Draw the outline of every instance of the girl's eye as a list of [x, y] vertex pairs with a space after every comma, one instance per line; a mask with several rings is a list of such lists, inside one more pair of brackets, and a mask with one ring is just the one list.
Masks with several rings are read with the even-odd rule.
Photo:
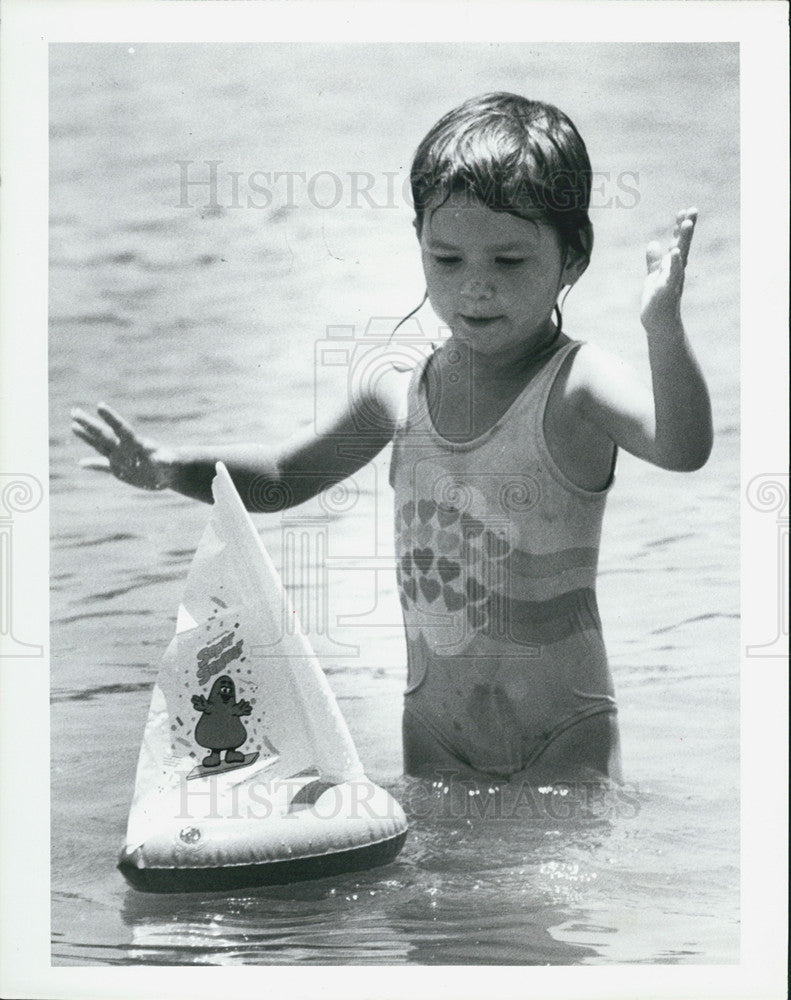
[[525, 263], [525, 258], [513, 258], [501, 257], [496, 259], [496, 263], [502, 266], [509, 267], [516, 267]]
[[457, 256], [448, 256], [434, 255], [434, 261], [439, 264], [446, 265], [453, 265], [461, 262], [461, 258]]

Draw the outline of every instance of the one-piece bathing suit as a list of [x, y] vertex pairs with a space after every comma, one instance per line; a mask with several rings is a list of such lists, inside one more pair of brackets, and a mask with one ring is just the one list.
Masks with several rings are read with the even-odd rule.
[[407, 636], [408, 678], [403, 711], [460, 762], [486, 774], [507, 777], [532, 766], [558, 735], [590, 716], [617, 710], [594, 590], [603, 513], [609, 488], [593, 493], [570, 482], [553, 461], [544, 436], [544, 414], [551, 388], [566, 358], [582, 345], [574, 340], [556, 351], [492, 428], [470, 441], [454, 444], [438, 434], [431, 419], [425, 391], [429, 358], [417, 367], [410, 384], [406, 412], [395, 433], [390, 479], [395, 492], [395, 527], [398, 583]]

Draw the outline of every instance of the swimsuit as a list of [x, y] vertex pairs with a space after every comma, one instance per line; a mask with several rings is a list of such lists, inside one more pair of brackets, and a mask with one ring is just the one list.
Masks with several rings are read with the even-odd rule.
[[542, 429], [546, 402], [561, 365], [582, 344], [571, 342], [556, 351], [491, 429], [465, 443], [451, 443], [437, 432], [430, 417], [424, 386], [428, 360], [419, 365], [410, 384], [406, 413], [395, 433], [390, 479], [395, 492], [395, 527], [398, 583], [406, 630], [409, 673], [403, 709], [461, 762], [489, 774], [506, 777], [534, 764], [557, 735], [590, 716], [616, 711], [595, 593], [595, 581], [602, 519], [608, 488], [593, 493], [570, 483], [551, 458]]

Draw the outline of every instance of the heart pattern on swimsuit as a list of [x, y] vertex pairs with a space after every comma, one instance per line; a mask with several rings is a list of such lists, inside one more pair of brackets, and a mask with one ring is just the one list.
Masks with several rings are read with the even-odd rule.
[[479, 519], [454, 507], [423, 499], [416, 502], [408, 501], [396, 512], [395, 525], [400, 556], [397, 571], [402, 606], [407, 610], [422, 604], [430, 605], [432, 609], [464, 613], [469, 627], [476, 632], [489, 628], [491, 604], [498, 596], [485, 581], [502, 580], [511, 546], [504, 532], [498, 533]]

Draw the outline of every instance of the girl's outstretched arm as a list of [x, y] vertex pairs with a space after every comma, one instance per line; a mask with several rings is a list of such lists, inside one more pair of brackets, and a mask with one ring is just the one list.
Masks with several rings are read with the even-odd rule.
[[392, 437], [397, 416], [399, 387], [397, 379], [381, 380], [375, 396], [350, 396], [323, 428], [307, 427], [277, 448], [252, 443], [233, 445], [168, 447], [138, 435], [129, 423], [110, 407], [100, 403], [97, 418], [79, 409], [72, 410], [72, 431], [102, 457], [81, 460], [81, 466], [112, 473], [119, 480], [147, 490], [169, 489], [205, 502], [212, 502], [211, 485], [217, 461], [224, 462], [248, 511], [275, 511], [300, 504], [357, 471], [383, 449]]
[[580, 352], [580, 363], [569, 387], [581, 414], [618, 445], [658, 466], [675, 471], [690, 471], [702, 467], [709, 457], [713, 439], [711, 406], [707, 386], [683, 327], [680, 309], [685, 270], [697, 217], [697, 209], [689, 209], [678, 213], [671, 246], [664, 254], [659, 244], [651, 243], [647, 249], [647, 275], [643, 293], [641, 317], [648, 339], [652, 389], [643, 386], [626, 365], [603, 353], [588, 349]]

